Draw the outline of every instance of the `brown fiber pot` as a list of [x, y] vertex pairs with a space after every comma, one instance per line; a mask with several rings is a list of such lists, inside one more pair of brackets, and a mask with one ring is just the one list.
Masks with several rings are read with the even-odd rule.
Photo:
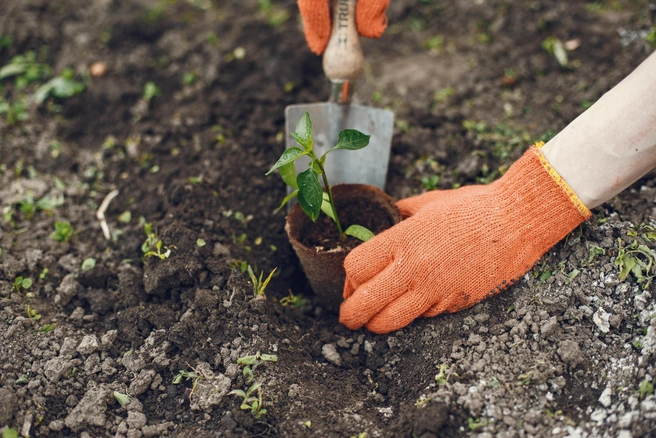
[[[288, 215], [285, 229], [319, 303], [323, 308], [332, 312], [338, 312], [343, 298], [343, 288], [345, 280], [344, 261], [350, 250], [361, 242], [350, 236], [346, 242], [339, 241], [336, 225], [323, 213], [315, 223], [304, 213], [298, 204], [295, 204]], [[363, 225], [377, 234], [401, 221], [400, 211], [394, 202], [386, 193], [374, 186], [355, 184], [334, 185], [332, 191], [340, 221], [344, 229], [353, 224]]]

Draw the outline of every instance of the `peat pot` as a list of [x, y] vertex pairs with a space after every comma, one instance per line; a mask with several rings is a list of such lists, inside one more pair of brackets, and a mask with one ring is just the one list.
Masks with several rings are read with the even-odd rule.
[[[295, 204], [288, 215], [285, 229], [320, 305], [325, 309], [332, 312], [338, 312], [343, 298], [343, 288], [345, 280], [344, 260], [350, 251], [362, 242], [356, 238], [348, 236], [341, 241], [335, 224], [329, 217], [322, 213], [315, 223], [303, 212], [299, 205]], [[345, 229], [354, 224], [362, 225], [377, 234], [401, 221], [400, 211], [392, 199], [384, 192], [375, 186], [356, 184], [333, 185], [332, 191], [341, 225]]]

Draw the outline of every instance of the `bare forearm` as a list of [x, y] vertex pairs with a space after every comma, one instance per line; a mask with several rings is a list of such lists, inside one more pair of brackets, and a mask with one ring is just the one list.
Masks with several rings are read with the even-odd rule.
[[588, 208], [593, 208], [605, 202], [622, 191], [656, 166], [656, 52], [649, 57], [631, 74], [611, 90], [543, 147], [542, 151], [549, 162], [565, 180]]

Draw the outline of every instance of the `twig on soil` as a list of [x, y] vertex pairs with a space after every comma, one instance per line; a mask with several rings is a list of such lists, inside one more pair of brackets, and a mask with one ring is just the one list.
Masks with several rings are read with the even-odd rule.
[[98, 209], [96, 215], [97, 219], [100, 221], [100, 225], [106, 240], [110, 240], [111, 236], [109, 228], [105, 218], [105, 213], [108, 207], [110, 202], [119, 194], [119, 191], [115, 189], [106, 195]]

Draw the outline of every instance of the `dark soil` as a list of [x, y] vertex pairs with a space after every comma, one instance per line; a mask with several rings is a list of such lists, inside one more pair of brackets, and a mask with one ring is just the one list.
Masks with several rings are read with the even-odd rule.
[[[337, 186], [333, 188], [336, 208], [341, 227], [345, 230], [352, 225], [359, 225], [366, 228], [376, 235], [389, 228], [396, 223], [391, 213], [394, 205], [380, 206], [384, 202], [394, 202], [389, 199], [371, 199], [364, 197], [350, 195], [346, 198], [340, 195], [345, 186]], [[308, 248], [317, 247], [325, 251], [329, 251], [338, 248], [347, 253], [360, 244], [361, 240], [351, 236], [342, 239], [334, 222], [327, 215], [323, 214], [313, 223], [308, 217], [299, 231], [298, 240]], [[400, 221], [400, 215], [397, 209], [396, 216]]]
[[[652, 257], [654, 247], [654, 173], [593, 213], [594, 217], [553, 249], [512, 289], [461, 313], [420, 320], [389, 336], [347, 330], [316, 304], [284, 232], [284, 213], [275, 211], [286, 190], [280, 180], [263, 175], [284, 149], [284, 108], [287, 104], [323, 101], [329, 92], [318, 59], [305, 47], [294, 1], [138, 0], [4, 0], [0, 2], [0, 67], [30, 51], [57, 76], [68, 66], [87, 88], [69, 99], [49, 99], [40, 107], [29, 99], [48, 74], [23, 88], [13, 77], [0, 80], [0, 109], [25, 97], [25, 107], [0, 116], [0, 427], [12, 427], [24, 436], [82, 437], [223, 436], [436, 436], [524, 437], [653, 436], [656, 430], [655, 366], [656, 336]], [[489, 182], [499, 176], [533, 141], [554, 135], [640, 63], [653, 49], [645, 39], [654, 28], [655, 3], [641, 0], [608, 2], [533, 1], [459, 2], [393, 0], [389, 9], [390, 27], [379, 41], [364, 41], [367, 65], [355, 88], [358, 102], [392, 109], [397, 117], [387, 189], [395, 200], [430, 189]], [[251, 387], [237, 359], [257, 352], [277, 355], [277, 363], [260, 359], [251, 368], [267, 413], [255, 418], [230, 391]], [[245, 269], [249, 263], [257, 275], [279, 268], [263, 299], [254, 295]], [[167, 257], [143, 256], [144, 223], [151, 225]], [[646, 267], [623, 277], [619, 268], [634, 241], [648, 249], [633, 257]], [[541, 44], [552, 35], [571, 48], [565, 68]], [[119, 190], [104, 214], [112, 237], [105, 239], [96, 211], [111, 190]], [[55, 222], [70, 222], [74, 232], [68, 243], [51, 239]], [[89, 76], [89, 67], [97, 61], [107, 65], [104, 75]], [[153, 82], [161, 92], [148, 100], [143, 96], [146, 83]], [[113, 394], [128, 394], [133, 401], [121, 407]], [[290, 294], [303, 301], [283, 306]]]

